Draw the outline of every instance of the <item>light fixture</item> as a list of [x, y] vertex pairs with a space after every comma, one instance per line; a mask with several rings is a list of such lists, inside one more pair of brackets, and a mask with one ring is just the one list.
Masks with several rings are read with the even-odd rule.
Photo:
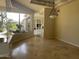
[[54, 17], [58, 16], [58, 14], [59, 10], [57, 10], [55, 2], [55, 0], [53, 0], [52, 8], [49, 15], [50, 18], [56, 18]]

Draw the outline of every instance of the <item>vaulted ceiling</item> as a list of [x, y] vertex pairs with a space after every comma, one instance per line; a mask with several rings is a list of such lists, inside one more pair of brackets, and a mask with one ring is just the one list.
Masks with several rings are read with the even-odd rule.
[[28, 7], [36, 11], [39, 11], [45, 7], [45, 6], [40, 5], [32, 3], [31, 2], [30, 0], [15, 0], [18, 2], [26, 6], [27, 7]]
[[5, 0], [0, 0], [0, 7], [5, 7], [6, 3], [5, 4]]
[[[39, 11], [44, 8], [49, 6], [50, 8], [52, 5], [53, 0], [15, 0], [22, 4], [36, 11]], [[58, 5], [62, 5], [63, 3], [73, 1], [71, 0], [55, 0], [56, 4]]]
[[[44, 9], [42, 8], [49, 7], [49, 6], [52, 6], [52, 2], [53, 0], [14, 0], [15, 1], [22, 5], [21, 6], [25, 6], [26, 8], [28, 8], [38, 12]], [[55, 0], [55, 1], [57, 5], [62, 5], [63, 3], [72, 1], [72, 0]], [[0, 0], [0, 7], [5, 7], [6, 4], [6, 2], [5, 2], [6, 0]], [[9, 0], [10, 1], [10, 0]], [[12, 0], [13, 1], [13, 0]]]

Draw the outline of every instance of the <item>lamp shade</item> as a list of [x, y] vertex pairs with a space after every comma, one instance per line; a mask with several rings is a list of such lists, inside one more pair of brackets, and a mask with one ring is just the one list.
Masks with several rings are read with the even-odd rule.
[[54, 19], [56, 16], [57, 15], [50, 15], [49, 18]]

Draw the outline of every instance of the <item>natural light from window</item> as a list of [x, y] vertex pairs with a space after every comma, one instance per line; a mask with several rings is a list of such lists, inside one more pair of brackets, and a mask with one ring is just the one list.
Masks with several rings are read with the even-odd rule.
[[[19, 22], [19, 13], [9, 12], [7, 12], [7, 18], [10, 19], [11, 19], [15, 22]], [[24, 19], [25, 17], [25, 14], [21, 13], [20, 14], [20, 21], [21, 23]]]

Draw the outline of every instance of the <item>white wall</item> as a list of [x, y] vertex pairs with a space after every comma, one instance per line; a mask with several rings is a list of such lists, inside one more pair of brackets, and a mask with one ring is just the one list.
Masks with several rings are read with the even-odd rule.
[[66, 5], [65, 5], [61, 7], [60, 6], [60, 10], [58, 18], [56, 19], [57, 21], [57, 33], [58, 37], [57, 38], [62, 40], [66, 42], [68, 42], [74, 45], [79, 46], [79, 0], [76, 0], [71, 3]]

